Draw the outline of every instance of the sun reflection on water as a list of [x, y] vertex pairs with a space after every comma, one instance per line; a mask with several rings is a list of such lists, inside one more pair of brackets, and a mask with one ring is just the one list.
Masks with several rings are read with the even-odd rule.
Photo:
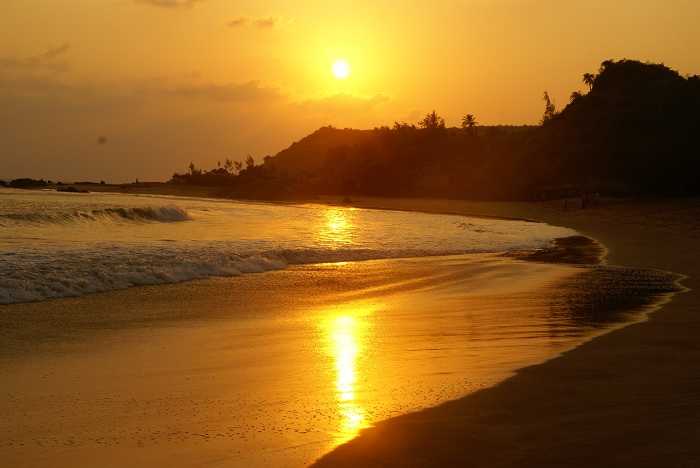
[[336, 444], [341, 444], [354, 437], [362, 428], [367, 427], [365, 412], [357, 398], [358, 382], [361, 378], [358, 371], [358, 357], [362, 354], [366, 323], [362, 317], [364, 311], [356, 311], [333, 314], [326, 323], [329, 346], [329, 352], [333, 358], [335, 367], [335, 389], [338, 412], [340, 418], [338, 430], [335, 440]]
[[326, 245], [351, 244], [353, 240], [355, 225], [353, 221], [353, 210], [345, 208], [330, 208], [325, 211], [322, 223], [319, 230], [319, 240]]

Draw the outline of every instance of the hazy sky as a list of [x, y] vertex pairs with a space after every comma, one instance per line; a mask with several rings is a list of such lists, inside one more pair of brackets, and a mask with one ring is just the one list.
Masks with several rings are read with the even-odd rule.
[[[573, 90], [582, 89], [581, 74], [596, 70], [603, 59], [631, 58], [663, 62], [685, 74], [700, 74], [700, 0], [476, 0], [392, 1], [370, 0], [339, 1], [317, 0], [2, 0], [0, 23], [0, 178], [27, 176], [69, 179], [163, 180], [192, 161], [208, 167], [225, 158], [242, 159], [249, 153], [259, 160], [266, 154], [273, 154], [322, 125], [368, 128], [401, 120], [413, 122], [434, 108], [453, 126], [464, 113], [474, 113], [481, 124], [537, 123], [543, 110], [542, 94], [545, 89], [563, 106]], [[333, 61], [342, 57], [350, 63], [351, 76], [338, 81], [330, 71]]]

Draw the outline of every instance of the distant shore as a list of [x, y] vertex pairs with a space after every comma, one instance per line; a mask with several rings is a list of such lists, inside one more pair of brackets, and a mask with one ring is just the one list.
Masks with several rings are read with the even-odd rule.
[[[111, 193], [209, 198], [249, 202], [283, 204], [315, 203], [328, 205], [375, 209], [446, 214], [539, 222], [545, 222], [541, 218], [561, 219], [556, 216], [563, 211], [575, 211], [581, 207], [581, 198], [557, 199], [540, 202], [512, 201], [476, 201], [434, 198], [409, 198], [387, 197], [326, 195], [311, 197], [263, 198], [244, 198], [232, 197], [220, 187], [195, 185], [166, 182], [137, 182], [124, 184], [74, 183], [51, 184], [45, 187], [34, 187], [29, 190], [55, 190], [64, 192], [97, 193]], [[628, 203], [627, 199], [611, 199], [603, 201], [604, 205]]]
[[63, 187], [73, 187], [79, 190], [91, 192], [106, 192], [132, 194], [144, 194], [178, 196], [190, 196], [208, 198], [221, 198], [218, 194], [221, 188], [213, 187], [208, 187], [180, 184], [175, 184], [164, 182], [138, 182], [136, 183], [113, 184], [109, 183], [104, 184], [96, 183], [64, 183], [60, 186], [52, 184], [47, 187], [49, 189], [57, 189]]

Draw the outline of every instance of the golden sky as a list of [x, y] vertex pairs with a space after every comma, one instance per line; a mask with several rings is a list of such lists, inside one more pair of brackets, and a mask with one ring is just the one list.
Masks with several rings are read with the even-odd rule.
[[[700, 74], [700, 0], [471, 0], [399, 1], [363, 0], [346, 1], [216, 0], [3, 0], [0, 22], [0, 178], [27, 176], [73, 179], [163, 180], [192, 161], [207, 167], [227, 157], [242, 159], [249, 153], [258, 159], [278, 151], [322, 125], [365, 128], [391, 124], [396, 120], [415, 122], [423, 114], [435, 109], [446, 118], [448, 125], [457, 125], [461, 114], [474, 113], [481, 124], [535, 124], [542, 114], [542, 91], [547, 90], [563, 106], [573, 90], [582, 89], [581, 74], [596, 70], [602, 60], [628, 58], [663, 62], [685, 74]], [[332, 75], [332, 63], [344, 58], [352, 70], [348, 79], [338, 80]], [[96, 144], [99, 136], [107, 137], [106, 144]]]

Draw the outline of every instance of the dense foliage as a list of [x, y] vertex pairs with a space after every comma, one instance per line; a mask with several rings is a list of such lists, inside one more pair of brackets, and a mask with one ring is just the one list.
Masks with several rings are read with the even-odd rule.
[[637, 193], [679, 195], [700, 193], [700, 180], [697, 173], [700, 168], [700, 76], [685, 78], [663, 65], [642, 63], [628, 60], [618, 62], [606, 61], [602, 65], [598, 75], [583, 75], [590, 88], [590, 93], [572, 95], [572, 102], [538, 131], [532, 145], [525, 149], [536, 162], [536, 171], [532, 176], [532, 183], [537, 186], [552, 180], [560, 180], [582, 187], [606, 192], [617, 191]]
[[14, 188], [42, 188], [48, 186], [50, 182], [43, 179], [20, 178], [18, 179], [14, 179], [7, 183], [2, 184]]

